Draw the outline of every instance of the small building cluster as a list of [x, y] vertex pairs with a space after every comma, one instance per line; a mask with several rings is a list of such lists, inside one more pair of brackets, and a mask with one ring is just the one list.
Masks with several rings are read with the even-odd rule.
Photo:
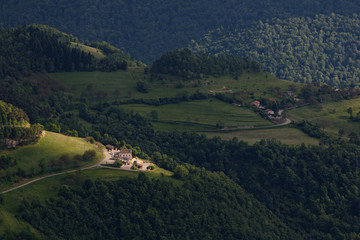
[[131, 160], [132, 158], [132, 150], [130, 149], [123, 149], [117, 152], [115, 152], [114, 157], [120, 160]]
[[112, 154], [114, 159], [116, 160], [120, 160], [121, 161], [125, 164], [130, 164], [130, 163], [133, 158], [132, 153], [132, 149], [123, 149], [119, 150], [113, 146], [111, 145], [106, 145], [106, 149]]
[[264, 106], [261, 105], [260, 101], [255, 101], [250, 104], [251, 105], [257, 107], [257, 108], [264, 109]]

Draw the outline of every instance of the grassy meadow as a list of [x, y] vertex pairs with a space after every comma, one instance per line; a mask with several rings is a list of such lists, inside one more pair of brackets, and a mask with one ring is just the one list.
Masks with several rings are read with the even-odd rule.
[[347, 109], [352, 106], [354, 117], [360, 110], [360, 98], [356, 98], [358, 99], [345, 100], [337, 102], [328, 102], [322, 104], [322, 109], [317, 108], [312, 106], [307, 106], [293, 109], [288, 112], [289, 118], [295, 121], [300, 121], [304, 119], [321, 126], [324, 130], [333, 135], [337, 135], [340, 128], [341, 129], [345, 130], [345, 134], [349, 134], [351, 132], [360, 132], [360, 122], [354, 122], [350, 121], [349, 116]]
[[209, 137], [213, 137], [218, 136], [225, 140], [230, 140], [235, 137], [250, 144], [254, 144], [262, 139], [274, 139], [286, 144], [293, 145], [299, 145], [303, 143], [308, 144], [316, 145], [320, 142], [318, 139], [310, 137], [299, 129], [288, 127], [282, 127], [278, 128], [263, 129], [244, 130], [217, 132], [201, 132]]
[[[84, 72], [58, 73], [50, 74], [50, 76], [57, 79], [66, 86], [78, 96], [89, 96], [90, 101], [115, 100], [124, 100], [140, 98], [149, 99], [154, 99], [164, 97], [174, 97], [186, 91], [189, 95], [198, 91], [209, 94], [213, 91], [230, 91], [244, 96], [244, 102], [249, 103], [262, 97], [266, 98], [277, 97], [277, 91], [284, 91], [289, 90], [289, 85], [295, 85], [295, 88], [300, 89], [301, 84], [285, 80], [278, 79], [272, 75], [265, 73], [244, 73], [236, 79], [230, 76], [225, 76], [217, 78], [213, 77], [208, 77], [201, 80], [186, 81], [170, 76], [163, 76], [163, 80], [156, 80], [148, 81], [149, 89], [149, 93], [141, 93], [136, 90], [136, 82], [141, 80], [148, 79], [149, 76], [144, 73], [142, 68], [131, 68], [126, 71], [110, 72], [111, 73], [99, 72]], [[158, 106], [153, 106], [141, 104], [129, 104], [117, 106], [126, 110], [131, 110], [151, 119], [150, 113], [155, 110], [158, 114], [158, 120], [152, 122], [155, 129], [163, 131], [189, 131], [200, 132], [205, 131], [210, 136], [220, 136], [226, 138], [232, 138], [232, 134], [243, 140], [252, 142], [260, 140], [261, 138], [279, 135], [278, 138], [286, 139], [285, 141], [290, 143], [295, 142], [297, 143], [303, 140], [307, 143], [314, 143], [314, 139], [304, 137], [298, 140], [296, 138], [291, 140], [291, 136], [283, 137], [286, 130], [281, 130], [281, 134], [275, 129], [263, 130], [239, 131], [244, 135], [241, 137], [236, 133], [223, 133], [218, 131], [217, 124], [231, 128], [250, 126], [269, 126], [273, 125], [271, 122], [260, 117], [247, 108], [239, 108], [227, 103], [222, 102], [215, 99], [209, 99], [200, 101], [182, 102], [177, 104], [173, 104]], [[102, 96], [96, 97], [96, 91], [107, 92]], [[183, 82], [184, 87], [180, 88], [176, 88], [176, 83]], [[289, 130], [292, 135], [296, 136], [295, 130]]]
[[[100, 91], [106, 92], [106, 96], [99, 97], [94, 100], [109, 100], [138, 98], [151, 99], [165, 97], [175, 97], [176, 95], [186, 91], [190, 94], [194, 93], [198, 91], [205, 93], [210, 93], [210, 91], [225, 91], [242, 92], [251, 95], [254, 100], [260, 97], [276, 97], [276, 93], [270, 91], [269, 88], [279, 87], [283, 91], [288, 90], [290, 85], [294, 84], [299, 87], [300, 84], [278, 79], [271, 75], [266, 73], [243, 73], [237, 80], [230, 76], [217, 77], [210, 77], [200, 80], [200, 79], [189, 81], [168, 77], [161, 80], [153, 80], [148, 82], [149, 88], [149, 93], [139, 93], [136, 89], [136, 82], [148, 79], [149, 75], [144, 74], [144, 68], [130, 68], [126, 71], [108, 72], [68, 72], [54, 73], [50, 74], [51, 77], [57, 79], [78, 96], [85, 93], [89, 94]], [[184, 83], [184, 88], [178, 88], [175, 87], [178, 82]], [[113, 92], [118, 89], [118, 94]]]
[[[45, 136], [40, 139], [36, 144], [18, 147], [16, 150], [4, 150], [0, 151], [0, 155], [8, 155], [14, 157], [17, 161], [16, 169], [19, 168], [23, 169], [27, 174], [34, 173], [35, 175], [39, 174], [40, 170], [39, 163], [42, 159], [48, 162], [54, 159], [59, 159], [62, 155], [67, 154], [71, 158], [77, 155], [82, 155], [86, 150], [95, 149], [98, 153], [97, 159], [91, 162], [80, 162], [78, 166], [65, 166], [63, 170], [76, 167], [82, 167], [94, 164], [94, 163], [99, 161], [103, 155], [102, 151], [96, 145], [88, 143], [85, 139], [73, 137], [70, 137], [55, 133], [51, 132], [46, 132]], [[4, 190], [9, 188], [14, 184], [0, 184], [0, 190]]]
[[151, 111], [158, 111], [158, 120], [160, 123], [170, 125], [174, 123], [191, 123], [197, 129], [204, 127], [213, 128], [219, 123], [227, 127], [250, 126], [268, 126], [273, 125], [271, 122], [262, 118], [247, 108], [240, 108], [230, 104], [214, 99], [205, 99], [207, 100], [202, 100], [187, 102], [183, 102], [176, 104], [171, 104], [159, 106], [150, 106], [142, 104], [131, 104], [119, 106], [120, 108], [137, 112], [145, 116], [149, 116]]
[[[94, 92], [106, 92], [107, 95], [95, 99], [98, 100], [108, 100], [125, 99], [130, 97], [128, 96], [134, 96], [136, 85], [136, 81], [141, 80], [143, 73], [136, 70], [127, 70], [129, 71], [107, 72], [70, 72], [54, 73], [50, 74], [51, 77], [59, 80], [63, 84], [69, 88], [69, 90], [79, 97], [84, 93], [95, 96]], [[119, 95], [115, 95], [114, 92], [117, 88], [119, 91]]]

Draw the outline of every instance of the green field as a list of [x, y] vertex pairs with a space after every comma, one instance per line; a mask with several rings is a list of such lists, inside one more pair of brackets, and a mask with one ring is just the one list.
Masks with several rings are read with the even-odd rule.
[[[87, 150], [93, 149], [97, 151], [98, 155], [97, 159], [92, 162], [80, 162], [78, 167], [82, 167], [86, 166], [91, 165], [100, 160], [103, 155], [102, 150], [97, 147], [93, 144], [86, 142], [85, 139], [65, 136], [63, 135], [51, 132], [46, 132], [46, 135], [42, 138], [34, 145], [29, 145], [20, 147], [15, 150], [6, 150], [0, 151], [0, 155], [8, 155], [12, 156], [16, 159], [18, 164], [14, 168], [20, 168], [26, 171], [27, 174], [32, 173], [38, 174], [40, 172], [39, 161], [44, 160], [47, 162], [54, 159], [59, 159], [63, 154], [68, 154], [71, 158], [78, 154], [81, 155]], [[3, 190], [9, 188], [13, 184], [1, 184], [0, 189]], [[68, 170], [68, 167], [63, 168]], [[73, 168], [75, 166], [68, 166]]]
[[119, 106], [120, 108], [137, 112], [145, 116], [149, 116], [151, 111], [158, 111], [158, 121], [164, 124], [168, 123], [169, 126], [180, 127], [175, 124], [176, 122], [185, 123], [192, 123], [195, 128], [210, 128], [214, 129], [217, 123], [221, 123], [227, 127], [250, 126], [268, 126], [273, 125], [271, 122], [262, 118], [247, 108], [240, 108], [230, 104], [214, 99], [209, 99], [205, 100], [201, 100], [188, 102], [183, 102], [176, 104], [171, 104], [159, 106], [152, 106], [141, 104], [131, 104]]
[[322, 109], [317, 108], [312, 106], [307, 106], [290, 110], [288, 112], [289, 118], [295, 121], [307, 120], [320, 126], [326, 131], [333, 135], [337, 135], [339, 130], [340, 129], [344, 129], [346, 135], [351, 132], [360, 133], [360, 122], [351, 122], [349, 119], [349, 115], [346, 110], [350, 107], [352, 107], [354, 117], [360, 110], [360, 98], [356, 98], [358, 99], [345, 100], [337, 102], [332, 102], [324, 103]]
[[[212, 91], [226, 91], [234, 93], [244, 94], [244, 102], [248, 103], [261, 97], [268, 98], [278, 96], [275, 89], [277, 86], [279, 92], [289, 90], [289, 85], [293, 85], [300, 90], [301, 84], [278, 79], [271, 75], [266, 73], [244, 73], [236, 80], [230, 76], [225, 76], [217, 78], [213, 77], [209, 77], [201, 80], [183, 81], [185, 87], [176, 89], [175, 84], [181, 80], [170, 76], [164, 76], [162, 80], [154, 80], [149, 83], [149, 93], [139, 93], [136, 89], [136, 82], [148, 78], [143, 72], [141, 68], [134, 68], [127, 71], [121, 71], [109, 73], [97, 72], [89, 72], [59, 73], [51, 74], [52, 77], [56, 78], [73, 90], [75, 94], [79, 96], [83, 93], [89, 92], [91, 88], [97, 91], [102, 91], [107, 93], [105, 97], [93, 98], [94, 101], [103, 100], [124, 100], [137, 98], [152, 99], [163, 97], [173, 97], [186, 91], [191, 94], [197, 91], [208, 93]], [[220, 136], [226, 138], [230, 138], [238, 133], [218, 133], [216, 125], [232, 128], [248, 126], [269, 126], [273, 125], [271, 122], [261, 118], [250, 110], [246, 108], [239, 108], [229, 104], [213, 99], [199, 101], [183, 102], [177, 104], [173, 104], [158, 106], [153, 106], [141, 104], [128, 104], [118, 106], [123, 109], [131, 110], [151, 119], [150, 112], [155, 110], [158, 114], [158, 120], [153, 122], [155, 129], [163, 131], [192, 131], [197, 132], [206, 131], [206, 132], [215, 131], [207, 134], [210, 136]], [[308, 137], [301, 132], [301, 138], [297, 139], [295, 129], [290, 130], [289, 134], [283, 134], [288, 130], [281, 130], [280, 132], [275, 129], [267, 130], [251, 130], [245, 135], [246, 131], [241, 131], [243, 135], [240, 139], [253, 143], [255, 141], [273, 136], [277, 139], [282, 139], [286, 142], [292, 144], [296, 144], [303, 140], [307, 143], [314, 144], [314, 139]], [[291, 120], [307, 119], [315, 116], [311, 110], [308, 116], [301, 116], [295, 113], [296, 109], [289, 112]], [[121, 93], [116, 96], [114, 93], [115, 88]], [[97, 95], [93, 93], [92, 96]]]
[[[79, 97], [85, 94], [89, 99], [97, 101], [100, 100], [122, 100], [142, 98], [149, 99], [164, 97], [174, 97], [178, 94], [186, 91], [189, 93], [194, 93], [199, 88], [184, 88], [180, 89], [171, 87], [167, 84], [163, 84], [159, 82], [149, 83], [150, 89], [148, 93], [141, 93], [136, 90], [136, 82], [139, 81], [144, 80], [145, 76], [142, 68], [131, 68], [126, 71], [108, 72], [70, 72], [53, 73], [49, 76], [56, 79], [69, 88], [69, 90]], [[106, 95], [98, 96], [95, 94], [98, 92], [105, 92]], [[114, 94], [116, 89], [118, 93]]]
[[[71, 72], [53, 73], [49, 75], [58, 80], [79, 96], [83, 93], [88, 93], [94, 97], [96, 92], [101, 91], [106, 92], [107, 95], [96, 98], [96, 100], [108, 100], [123, 99], [140, 98], [151, 99], [163, 97], [175, 97], [176, 95], [186, 91], [190, 94], [195, 93], [197, 90], [201, 92], [208, 93], [211, 91], [224, 91], [243, 92], [251, 95], [254, 100], [260, 97], [276, 97], [276, 94], [269, 91], [269, 87], [280, 87], [282, 91], [288, 90], [289, 86], [293, 84], [300, 87], [300, 84], [278, 79], [271, 75], [266, 73], [244, 73], [236, 81], [232, 76], [214, 77], [210, 77], [202, 80], [182, 81], [186, 87], [176, 89], [175, 85], [182, 80], [169, 76], [166, 77], [162, 80], [154, 80], [149, 83], [149, 93], [139, 93], [136, 89], [136, 82], [141, 80], [148, 79], [149, 76], [143, 73], [144, 68], [131, 68], [126, 71], [108, 72]], [[114, 92], [117, 88], [119, 92], [118, 96]]]
[[[66, 86], [74, 93], [79, 97], [80, 97], [82, 93], [88, 93], [90, 97], [96, 97], [95, 93], [101, 91], [107, 93], [106, 97], [100, 96], [95, 100], [100, 100], [104, 99], [113, 100], [121, 98], [128, 98], [128, 96], [134, 97], [135, 93], [136, 81], [140, 80], [143, 74], [142, 72], [135, 70], [127, 70], [129, 71], [107, 72], [75, 72], [67, 73], [69, 72], [56, 73], [50, 74], [51, 77], [57, 79]], [[118, 96], [113, 94], [115, 89], [118, 89], [120, 93]]]
[[250, 144], [254, 144], [262, 139], [274, 139], [290, 145], [298, 145], [303, 143], [308, 144], [312, 144], [317, 145], [319, 142], [319, 140], [311, 137], [304, 133], [300, 130], [295, 128], [285, 127], [278, 128], [250, 130], [231, 131], [220, 133], [222, 132], [202, 132], [209, 137], [219, 136], [224, 140], [229, 140], [235, 137]]

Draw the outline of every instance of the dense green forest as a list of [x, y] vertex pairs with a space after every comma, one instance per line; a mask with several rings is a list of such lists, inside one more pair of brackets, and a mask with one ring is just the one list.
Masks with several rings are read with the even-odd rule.
[[236, 29], [230, 30], [222, 28], [212, 31], [207, 34], [200, 40], [191, 44], [193, 50], [201, 53], [246, 55], [262, 64], [267, 71], [275, 73], [277, 77], [307, 83], [315, 82], [329, 84], [333, 86], [349, 86], [359, 84], [360, 70], [359, 54], [360, 42], [358, 37], [360, 34], [360, 22], [359, 17], [356, 13], [349, 17], [337, 14], [329, 15], [318, 15], [312, 18], [306, 17], [289, 18], [284, 20], [278, 19], [274, 19], [267, 21], [261, 21], [254, 27], [247, 29]]
[[[127, 62], [115, 56], [115, 52], [110, 52], [113, 58], [96, 59], [91, 53], [87, 53], [76, 47], [71, 47], [68, 35], [63, 34], [46, 27], [35, 25], [29, 25], [8, 30], [0, 29], [0, 78], [7, 76], [13, 77], [26, 76], [31, 72], [38, 72], [45, 71], [49, 72], [66, 71], [89, 71], [93, 70], [112, 71], [127, 68]], [[107, 46], [104, 44], [98, 44], [98, 46]]]
[[97, 41], [104, 40], [129, 53], [134, 57], [149, 64], [163, 53], [172, 50], [185, 47], [191, 40], [200, 38], [203, 34], [218, 27], [231, 28], [235, 26], [242, 28], [250, 26], [258, 20], [265, 20], [275, 17], [282, 19], [289, 17], [313, 16], [317, 14], [326, 14], [335, 13], [349, 15], [360, 12], [360, 3], [352, 0], [319, 0], [309, 1], [297, 0], [293, 1], [287, 0], [245, 0], [241, 1], [225, 0], [214, 0], [210, 1], [200, 0], [168, 1], [164, 0], [154, 1], [143, 0], [135, 1], [121, 0], [117, 1], [105, 0], [70, 1], [66, 0], [53, 1], [41, 0], [10, 0], [0, 3], [0, 22], [6, 27], [13, 27], [25, 24], [38, 23], [52, 26], [77, 36], [83, 40]]
[[[0, 100], [0, 148], [6, 145], [11, 145], [7, 147], [13, 147], [25, 141], [29, 142], [37, 140], [42, 132], [43, 126], [39, 124], [30, 124], [29, 119], [26, 113], [21, 109], [16, 107], [11, 104], [8, 104]], [[7, 143], [5, 139], [10, 139], [16, 141], [16, 143]]]
[[51, 239], [283, 239], [300, 239], [299, 235], [287, 227], [274, 215], [239, 186], [222, 174], [207, 172], [203, 169], [191, 168], [183, 179], [180, 185], [172, 182], [150, 178], [141, 173], [136, 180], [127, 178], [114, 182], [84, 180], [81, 186], [64, 186], [58, 191], [58, 196], [43, 204], [36, 201], [24, 201], [18, 214]]
[[38, 72], [45, 70], [49, 72], [59, 71], [88, 70], [92, 68], [93, 57], [89, 54], [78, 50], [77, 48], [72, 49], [64, 43], [60, 42], [56, 36], [52, 36], [45, 32], [35, 27], [29, 26], [8, 30], [2, 30], [0, 34], [1, 49], [0, 50], [1, 63], [0, 68], [0, 77], [3, 78], [6, 76], [16, 77], [20, 74], [27, 76], [31, 71]]
[[166, 53], [163, 55], [151, 65], [150, 72], [153, 74], [169, 74], [187, 79], [202, 78], [205, 76], [213, 76], [217, 77], [229, 74], [233, 75], [235, 77], [239, 76], [243, 71], [254, 72], [260, 72], [261, 68], [258, 63], [247, 58], [229, 55], [222, 56], [208, 55], [203, 54], [201, 55], [195, 55], [188, 49], [183, 49]]
[[0, 100], [0, 126], [25, 126], [29, 124], [29, 119], [27, 115], [22, 109], [15, 107], [11, 104], [8, 104]]

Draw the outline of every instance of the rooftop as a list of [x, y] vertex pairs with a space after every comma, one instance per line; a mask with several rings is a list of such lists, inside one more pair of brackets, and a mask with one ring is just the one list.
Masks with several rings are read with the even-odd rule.
[[120, 149], [120, 153], [132, 153], [132, 149], [122, 149], [121, 151]]

